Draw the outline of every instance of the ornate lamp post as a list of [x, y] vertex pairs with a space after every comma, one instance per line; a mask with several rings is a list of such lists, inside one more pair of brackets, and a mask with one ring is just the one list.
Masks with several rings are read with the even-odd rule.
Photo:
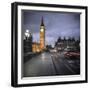
[[25, 30], [27, 31], [24, 33], [25, 38], [24, 41], [24, 48], [25, 52], [32, 52], [32, 36], [29, 30]]
[[30, 31], [28, 30], [26, 30], [25, 35], [26, 39], [30, 37]]

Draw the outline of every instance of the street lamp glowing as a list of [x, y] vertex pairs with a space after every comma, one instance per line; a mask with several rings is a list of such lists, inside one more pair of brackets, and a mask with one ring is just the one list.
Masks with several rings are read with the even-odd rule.
[[29, 30], [26, 30], [25, 35], [26, 37], [30, 37], [30, 35]]
[[26, 30], [27, 33], [29, 33], [29, 30]]

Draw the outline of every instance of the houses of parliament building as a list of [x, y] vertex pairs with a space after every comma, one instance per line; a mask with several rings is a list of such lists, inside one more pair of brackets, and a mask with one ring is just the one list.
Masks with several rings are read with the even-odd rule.
[[43, 19], [43, 16], [41, 20], [40, 31], [40, 42], [39, 43], [37, 42], [33, 42], [33, 35], [28, 31], [26, 31], [26, 33], [24, 41], [24, 52], [41, 52], [45, 50], [45, 27]]

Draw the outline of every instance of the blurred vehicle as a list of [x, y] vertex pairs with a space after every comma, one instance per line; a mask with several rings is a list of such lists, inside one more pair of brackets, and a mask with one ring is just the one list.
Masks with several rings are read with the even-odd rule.
[[69, 48], [65, 50], [64, 55], [66, 58], [76, 59], [80, 59], [80, 51], [74, 48]]
[[64, 50], [64, 49], [59, 47], [58, 49], [57, 47], [57, 51], [59, 51], [59, 52]]
[[58, 51], [55, 49], [50, 49], [49, 52], [54, 53], [52, 52], [56, 53]]

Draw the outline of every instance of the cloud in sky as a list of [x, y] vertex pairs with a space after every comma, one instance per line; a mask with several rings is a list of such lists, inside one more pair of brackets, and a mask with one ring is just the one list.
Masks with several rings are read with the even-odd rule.
[[33, 36], [33, 41], [35, 41], [39, 42], [40, 36], [39, 37], [40, 27], [42, 15], [44, 19], [44, 23], [46, 31], [44, 32], [46, 32], [45, 36], [46, 36], [45, 40], [46, 38], [46, 43], [54, 45], [55, 42], [59, 36], [64, 37], [64, 36], [67, 37], [75, 37], [75, 39], [78, 39], [80, 36], [80, 14], [78, 13], [72, 13], [58, 12], [54, 12], [38, 11], [29, 11], [25, 10], [24, 12], [23, 10], [22, 16], [23, 18], [22, 23], [22, 27], [24, 31], [24, 33], [26, 29], [30, 30]]

